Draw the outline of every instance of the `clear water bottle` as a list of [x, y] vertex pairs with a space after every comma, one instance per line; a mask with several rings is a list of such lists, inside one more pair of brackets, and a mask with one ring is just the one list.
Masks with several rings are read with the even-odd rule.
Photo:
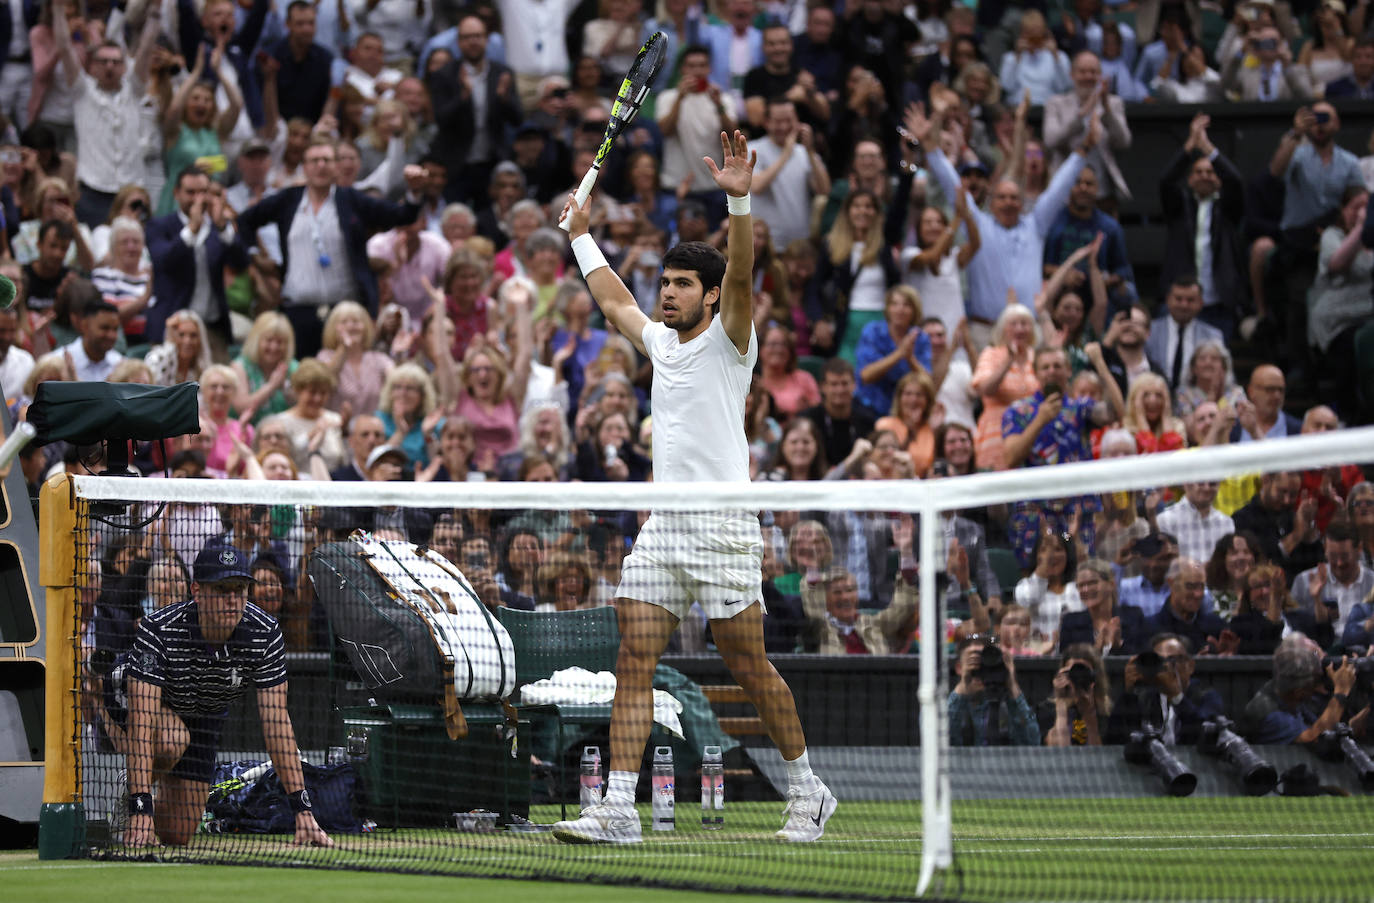
[[703, 751], [702, 766], [701, 807], [702, 828], [706, 830], [718, 830], [722, 828], [723, 822], [724, 792], [723, 760], [721, 746], [706, 746]]
[[598, 805], [602, 802], [603, 794], [603, 778], [601, 758], [599, 747], [593, 746], [586, 746], [583, 751], [581, 758], [580, 779], [580, 806], [583, 811], [592, 806]]
[[652, 769], [652, 830], [657, 831], [675, 831], [675, 778], [671, 747], [660, 746], [655, 748]]

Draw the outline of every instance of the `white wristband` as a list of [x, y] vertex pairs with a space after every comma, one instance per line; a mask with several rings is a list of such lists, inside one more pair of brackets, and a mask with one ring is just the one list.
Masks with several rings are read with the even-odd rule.
[[585, 277], [595, 270], [609, 265], [603, 254], [592, 235], [585, 233], [572, 239], [571, 246], [583, 275]]
[[750, 215], [751, 209], [751, 195], [747, 194], [741, 197], [727, 195], [727, 205], [728, 213], [733, 216], [743, 216]]

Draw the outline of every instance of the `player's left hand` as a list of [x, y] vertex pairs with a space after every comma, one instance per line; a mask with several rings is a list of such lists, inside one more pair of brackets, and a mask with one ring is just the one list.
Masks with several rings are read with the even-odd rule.
[[723, 154], [722, 164], [718, 167], [713, 158], [709, 156], [703, 158], [709, 169], [716, 184], [729, 195], [742, 197], [748, 194], [752, 180], [752, 174], [758, 155], [748, 149], [746, 137], [737, 129], [734, 134], [733, 143], [727, 132], [721, 131]]
[[334, 847], [334, 842], [319, 826], [310, 812], [301, 812], [296, 815], [296, 823], [295, 834], [293, 842], [298, 845], [328, 847]]

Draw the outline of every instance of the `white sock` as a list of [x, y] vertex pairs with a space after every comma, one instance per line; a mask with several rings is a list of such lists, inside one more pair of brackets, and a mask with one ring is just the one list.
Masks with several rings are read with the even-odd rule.
[[808, 753], [804, 750], [795, 760], [784, 760], [787, 772], [790, 788], [810, 791], [813, 787], [816, 780], [809, 764]]
[[604, 799], [604, 803], [615, 808], [633, 810], [638, 779], [638, 773], [627, 771], [611, 771], [608, 777], [607, 788]]

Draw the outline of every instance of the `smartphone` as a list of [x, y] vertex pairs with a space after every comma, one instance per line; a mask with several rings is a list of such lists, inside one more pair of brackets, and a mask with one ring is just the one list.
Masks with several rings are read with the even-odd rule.
[[695, 84], [695, 91], [699, 93], [707, 91], [709, 83], [706, 77], [697, 77]]
[[1262, 39], [1255, 42], [1255, 46], [1256, 50], [1265, 51], [1272, 51], [1277, 49], [1278, 43], [1276, 39], [1268, 38], [1270, 39]]
[[1314, 112], [1314, 119], [1317, 124], [1328, 124], [1331, 120], [1331, 114], [1329, 111], [1321, 110]]

